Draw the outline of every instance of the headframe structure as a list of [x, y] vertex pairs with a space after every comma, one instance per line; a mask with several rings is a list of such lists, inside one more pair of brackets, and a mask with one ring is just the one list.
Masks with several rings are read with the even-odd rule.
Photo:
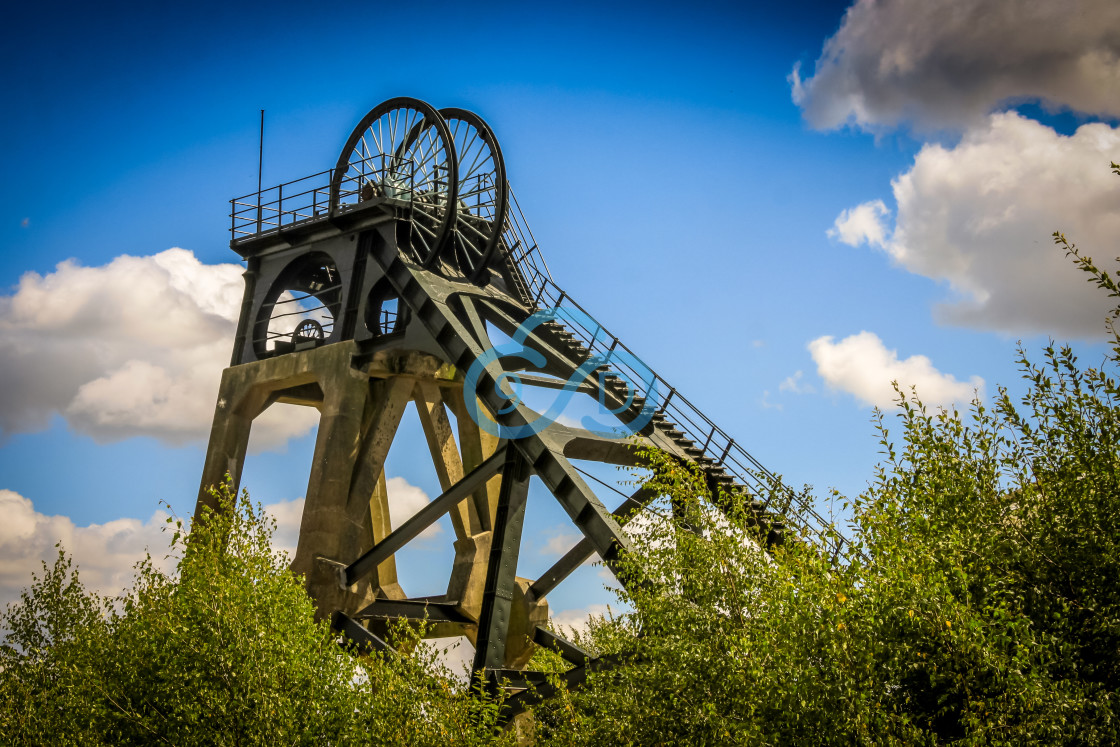
[[[535, 645], [552, 648], [573, 665], [563, 679], [575, 685], [599, 662], [547, 627], [547, 594], [596, 553], [612, 571], [631, 544], [621, 528], [634, 512], [658, 497], [641, 488], [609, 510], [572, 460], [634, 465], [634, 440], [701, 467], [712, 489], [742, 495], [768, 544], [822, 534], [828, 523], [790, 491], [776, 491], [776, 478], [556, 285], [506, 180], [503, 156], [491, 128], [475, 114], [401, 96], [374, 107], [350, 133], [335, 168], [231, 201], [231, 248], [247, 261], [246, 284], [231, 364], [223, 373], [196, 509], [214, 505], [209, 489], [228, 475], [239, 484], [252, 421], [274, 402], [314, 407], [321, 413], [293, 569], [304, 576], [318, 613], [362, 651], [386, 647], [385, 630], [394, 620], [424, 621], [431, 637], [464, 635], [475, 644], [474, 673], [516, 691], [509, 702], [514, 711], [541, 695], [544, 675], [524, 670]], [[443, 493], [398, 527], [390, 524], [384, 463], [408, 404], [415, 405]], [[537, 475], [583, 538], [539, 578], [516, 576], [530, 476]], [[446, 514], [455, 530], [455, 558], [445, 595], [409, 599], [397, 581], [395, 554]], [[614, 426], [571, 427], [533, 410], [515, 393], [519, 386], [593, 398]]]

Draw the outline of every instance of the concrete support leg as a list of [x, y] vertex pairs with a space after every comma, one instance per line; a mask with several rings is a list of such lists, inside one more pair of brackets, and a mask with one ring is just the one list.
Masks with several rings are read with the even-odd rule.
[[198, 517], [203, 507], [215, 508], [215, 501], [209, 492], [212, 487], [222, 484], [227, 474], [232, 478], [234, 489], [239, 487], [253, 419], [261, 412], [267, 399], [267, 393], [247, 379], [245, 370], [230, 368], [223, 372], [195, 513]]
[[[391, 533], [392, 528], [388, 510], [388, 496], [384, 469], [382, 469], [372, 496], [369, 502], [371, 521], [371, 538], [374, 545], [381, 541]], [[392, 599], [405, 599], [406, 595], [399, 585], [394, 556], [378, 565], [371, 582], [378, 597]]]
[[[477, 620], [480, 615], [486, 575], [491, 549], [494, 516], [501, 487], [501, 476], [497, 475], [478, 488], [471, 496], [472, 517], [476, 517], [480, 531], [455, 541], [455, 558], [446, 598], [459, 602], [459, 610], [467, 616]], [[444, 389], [445, 402], [455, 415], [464, 472], [469, 472], [494, 454], [499, 444], [499, 439], [481, 430], [465, 410], [462, 388]], [[473, 630], [466, 635], [474, 641], [476, 636]]]
[[372, 486], [356, 511], [350, 500], [351, 481], [362, 445], [362, 420], [367, 408], [369, 393], [368, 379], [345, 367], [317, 371], [318, 379], [325, 396], [295, 558], [292, 567], [293, 571], [305, 575], [308, 592], [316, 601], [318, 617], [328, 617], [336, 609], [350, 614], [374, 600], [374, 595], [368, 579], [345, 591], [340, 588], [333, 573], [314, 559], [319, 554], [332, 558], [340, 558], [368, 549], [372, 533], [368, 500], [372, 492]]
[[[498, 438], [479, 428], [467, 412], [463, 400], [463, 392], [460, 387], [443, 392], [447, 402], [456, 418], [464, 471], [469, 472], [495, 453], [499, 442]], [[473, 498], [482, 528], [487, 531], [492, 528], [501, 484], [500, 477], [496, 476], [477, 490]], [[480, 400], [477, 407], [484, 408]]]
[[[351, 471], [346, 474], [351, 478], [346, 510], [353, 514], [366, 513], [368, 532], [362, 544], [343, 548], [341, 554], [330, 557], [345, 563], [352, 562], [392, 531], [384, 469], [385, 461], [414, 387], [414, 381], [406, 377], [368, 381], [368, 395], [362, 415], [363, 426], [360, 452]], [[395, 560], [391, 558], [378, 565], [376, 572], [369, 577], [372, 590], [380, 598], [401, 599], [406, 597], [398, 583]]]
[[[446, 410], [440, 388], [434, 382], [420, 381], [416, 385], [414, 399], [441, 487], [445, 491], [464, 477], [464, 468]], [[483, 530], [474, 499], [462, 502], [451, 510], [450, 517], [458, 540], [473, 536]]]

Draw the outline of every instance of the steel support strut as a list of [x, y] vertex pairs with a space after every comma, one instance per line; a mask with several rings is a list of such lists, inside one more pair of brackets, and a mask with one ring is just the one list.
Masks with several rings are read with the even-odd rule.
[[[344, 590], [370, 573], [382, 562], [390, 557], [478, 488], [503, 467], [503, 451], [513, 451], [503, 446], [496, 453], [477, 468], [424, 507], [400, 527], [348, 566], [338, 568], [339, 584]], [[340, 566], [327, 560], [328, 564]]]
[[505, 666], [507, 636], [516, 581], [516, 573], [531, 470], [520, 450], [512, 444], [505, 451], [505, 461], [479, 620], [473, 671], [502, 670]]
[[[594, 544], [585, 536], [558, 561], [538, 578], [527, 591], [527, 596], [532, 600], [543, 598], [580, 566], [595, 554]], [[629, 519], [630, 514], [642, 508], [656, 496], [651, 490], [643, 486], [621, 504], [612, 514], [622, 523]]]

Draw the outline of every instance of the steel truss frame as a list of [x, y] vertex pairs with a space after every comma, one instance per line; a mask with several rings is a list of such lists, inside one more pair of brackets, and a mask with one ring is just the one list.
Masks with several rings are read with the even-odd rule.
[[[763, 543], [822, 537], [828, 525], [814, 510], [780, 487], [775, 477], [581, 308], [553, 281], [511, 191], [507, 197], [500, 151], [487, 125], [466, 111], [442, 110], [466, 121], [486, 137], [481, 163], [490, 157], [503, 188], [494, 213], [502, 215], [502, 229], [470, 249], [477, 265], [460, 274], [436, 268], [436, 246], [421, 257], [400, 227], [415, 218], [381, 194], [341, 208], [342, 172], [355, 145], [349, 141], [330, 177], [330, 211], [319, 212], [322, 188], [310, 189], [311, 212], [288, 211], [278, 187], [274, 222], [262, 220], [261, 194], [235, 200], [232, 248], [251, 261], [233, 365], [223, 375], [199, 498], [199, 509], [212, 503], [206, 489], [228, 474], [239, 484], [251, 421], [274, 401], [315, 406], [322, 415], [293, 571], [304, 574], [318, 610], [358, 653], [393, 650], [385, 635], [393, 622], [423, 623], [431, 635], [466, 633], [476, 642], [473, 672], [490, 686], [512, 688], [507, 717], [550, 694], [544, 675], [523, 669], [533, 645], [550, 648], [573, 666], [560, 680], [575, 687], [592, 671], [618, 663], [611, 657], [596, 658], [546, 628], [548, 594], [594, 553], [615, 573], [630, 544], [621, 526], [658, 496], [641, 487], [610, 511], [587, 483], [573, 458], [633, 466], [636, 454], [626, 441], [555, 423], [544, 429], [532, 427], [540, 414], [509, 398], [501, 382], [512, 373], [529, 385], [577, 391], [594, 397], [624, 425], [638, 423], [636, 439], [702, 469], [714, 494], [738, 496], [751, 511]], [[347, 301], [335, 323], [342, 333], [318, 346], [259, 360], [241, 357], [256, 310], [254, 290], [262, 263], [293, 256], [330, 240], [349, 247]], [[404, 409], [411, 402], [417, 406], [443, 493], [394, 530], [388, 518], [384, 462]], [[537, 475], [583, 538], [535, 580], [516, 578], [530, 476]], [[409, 600], [396, 582], [395, 554], [435, 522], [449, 514], [456, 533], [456, 563], [446, 595]], [[396, 294], [407, 329], [392, 340], [355, 337], [364, 289], [385, 284]], [[491, 327], [535, 350], [535, 363], [494, 359]], [[480, 411], [508, 437], [488, 436], [468, 413], [477, 400]], [[475, 388], [464, 392], [464, 373], [480, 366]], [[401, 98], [379, 106], [367, 118], [412, 101]], [[423, 123], [433, 122], [434, 111], [423, 104]], [[550, 319], [540, 316], [546, 307], [557, 311]], [[459, 445], [447, 411], [454, 413]], [[255, 207], [256, 233], [248, 230]], [[298, 218], [285, 227], [286, 212]]]

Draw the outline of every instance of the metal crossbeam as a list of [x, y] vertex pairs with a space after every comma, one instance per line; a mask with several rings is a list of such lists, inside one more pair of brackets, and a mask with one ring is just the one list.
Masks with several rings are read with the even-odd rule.
[[535, 630], [533, 638], [534, 642], [543, 647], [548, 648], [558, 653], [566, 660], [578, 666], [588, 663], [593, 658], [590, 654], [564, 638], [542, 627], [538, 626]]
[[379, 564], [390, 557], [461, 501], [468, 497], [481, 485], [504, 468], [507, 450], [503, 442], [492, 456], [430, 503], [368, 551], [348, 566], [339, 570], [339, 583], [345, 590], [375, 570]]
[[508, 669], [492, 669], [486, 671], [487, 680], [493, 685], [505, 687], [509, 689], [524, 690], [531, 687], [538, 687], [547, 683], [548, 677], [547, 673], [539, 671]]
[[340, 611], [335, 611], [331, 617], [331, 628], [343, 634], [357, 650], [360, 655], [365, 655], [373, 651], [390, 651], [394, 650], [387, 642], [370, 632], [356, 621]]
[[555, 377], [541, 376], [518, 372], [517, 377], [522, 383], [543, 388], [560, 390], [565, 389], [578, 392], [590, 394], [594, 394], [598, 391], [596, 386], [590, 383], [581, 383], [577, 386], [573, 388], [568, 380], [563, 380]]
[[[580, 566], [596, 553], [595, 548], [591, 541], [586, 537], [582, 539], [531, 585], [527, 592], [528, 598], [532, 601], [544, 597]], [[623, 502], [611, 515], [617, 518], [628, 517], [632, 512], [643, 507], [656, 496], [654, 492], [643, 486]]]
[[454, 604], [443, 603], [420, 600], [391, 600], [383, 599], [374, 602], [355, 614], [354, 617], [359, 620], [368, 619], [404, 619], [422, 621], [433, 623], [450, 623], [475, 624], [474, 620], [459, 612]]
[[[542, 684], [522, 691], [513, 695], [505, 702], [502, 713], [502, 719], [506, 722], [529, 707], [555, 695], [558, 691], [557, 687], [547, 681]], [[585, 664], [575, 667], [560, 675], [560, 687], [570, 690], [582, 686], [589, 674], [615, 667], [625, 661], [622, 656], [611, 654], [588, 660]]]

